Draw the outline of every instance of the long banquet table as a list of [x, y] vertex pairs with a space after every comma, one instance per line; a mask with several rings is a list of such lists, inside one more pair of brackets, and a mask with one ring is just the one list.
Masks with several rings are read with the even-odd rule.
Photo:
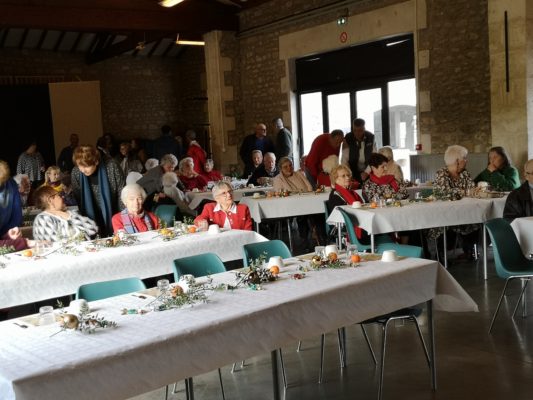
[[174, 259], [213, 251], [224, 261], [242, 259], [242, 245], [267, 240], [262, 236], [252, 231], [228, 230], [215, 235], [203, 232], [186, 235], [170, 241], [163, 241], [154, 231], [138, 234], [138, 243], [128, 247], [104, 248], [97, 252], [88, 252], [84, 250], [86, 243], [79, 246], [82, 252], [80, 255], [71, 255], [55, 252], [41, 259], [27, 258], [17, 254], [11, 254], [0, 258], [7, 265], [0, 270], [0, 308], [9, 307], [43, 300], [75, 293], [79, 286], [86, 283], [130, 277], [146, 278], [171, 273]]
[[[0, 398], [5, 400], [48, 399], [110, 399], [125, 398], [153, 390], [181, 379], [202, 374], [233, 362], [271, 351], [301, 339], [316, 337], [323, 333], [407, 306], [427, 302], [431, 360], [434, 361], [433, 328], [433, 309], [458, 312], [477, 311], [477, 305], [446, 270], [435, 261], [419, 259], [405, 259], [395, 262], [367, 261], [357, 268], [312, 270], [301, 280], [290, 279], [289, 272], [295, 272], [299, 261], [293, 258], [282, 270], [279, 280], [265, 285], [262, 291], [240, 289], [230, 292], [212, 292], [209, 302], [178, 310], [122, 315], [120, 309], [141, 307], [149, 301], [126, 295], [91, 303], [91, 309], [101, 316], [118, 323], [118, 328], [101, 330], [91, 336], [71, 331], [52, 335], [59, 330], [57, 326], [31, 326], [23, 330], [11, 321], [0, 322]], [[213, 275], [215, 282], [233, 283], [236, 279], [231, 272]], [[436, 384], [436, 373], [433, 368], [432, 375]]]
[[[369, 208], [365, 207], [357, 209], [347, 206], [341, 207], [347, 212], [355, 216], [359, 226], [370, 234], [373, 242], [374, 235], [384, 233], [460, 225], [483, 223], [493, 218], [502, 217], [506, 197], [487, 199], [465, 198], [455, 201], [412, 202], [400, 207]], [[344, 224], [342, 214], [335, 209], [326, 221], [331, 224]], [[485, 228], [483, 231], [484, 256], [483, 259], [485, 280], [487, 278], [486, 235]]]

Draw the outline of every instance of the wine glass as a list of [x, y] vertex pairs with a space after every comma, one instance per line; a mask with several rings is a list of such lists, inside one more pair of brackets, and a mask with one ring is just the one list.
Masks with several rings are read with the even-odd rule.
[[160, 296], [165, 297], [167, 296], [170, 289], [170, 283], [168, 279], [161, 279], [157, 281], [157, 287], [159, 291], [160, 295]]

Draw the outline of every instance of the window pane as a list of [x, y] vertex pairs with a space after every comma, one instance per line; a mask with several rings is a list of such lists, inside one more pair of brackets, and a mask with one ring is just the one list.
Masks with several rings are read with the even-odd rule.
[[324, 132], [323, 127], [322, 104], [322, 92], [315, 92], [301, 95], [301, 107], [302, 129], [302, 137], [304, 154], [308, 154], [313, 141], [316, 137]]
[[381, 111], [382, 106], [381, 93], [380, 87], [375, 89], [371, 89], [359, 91], [356, 92], [356, 112], [357, 118], [361, 118], [365, 120], [365, 129], [375, 134], [375, 141], [378, 148], [383, 146], [382, 134]]
[[406, 148], [411, 150], [415, 150], [417, 139], [416, 101], [416, 90], [415, 79], [407, 79], [405, 80], [388, 82], [389, 107], [390, 139], [390, 145], [395, 148]]
[[328, 95], [327, 99], [328, 105], [328, 109], [329, 131], [330, 132], [336, 129], [340, 129], [346, 134], [351, 130], [350, 113], [350, 93], [339, 93], [341, 94]]

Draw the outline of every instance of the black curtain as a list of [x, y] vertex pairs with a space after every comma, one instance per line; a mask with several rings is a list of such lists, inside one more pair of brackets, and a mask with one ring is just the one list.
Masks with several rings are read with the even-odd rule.
[[7, 161], [12, 171], [12, 175], [16, 175], [16, 167], [18, 156], [28, 148], [30, 139], [35, 139], [37, 143], [37, 149], [43, 156], [47, 167], [56, 164], [51, 111], [48, 84], [44, 85], [30, 85], [0, 86], [0, 134], [2, 138], [2, 146], [0, 146], [0, 159]]

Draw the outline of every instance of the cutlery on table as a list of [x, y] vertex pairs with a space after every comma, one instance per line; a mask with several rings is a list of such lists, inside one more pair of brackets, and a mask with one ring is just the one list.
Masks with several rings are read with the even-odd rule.
[[24, 328], [28, 328], [28, 327], [27, 325], [15, 322], [12, 323], [20, 327], [26, 329]]

